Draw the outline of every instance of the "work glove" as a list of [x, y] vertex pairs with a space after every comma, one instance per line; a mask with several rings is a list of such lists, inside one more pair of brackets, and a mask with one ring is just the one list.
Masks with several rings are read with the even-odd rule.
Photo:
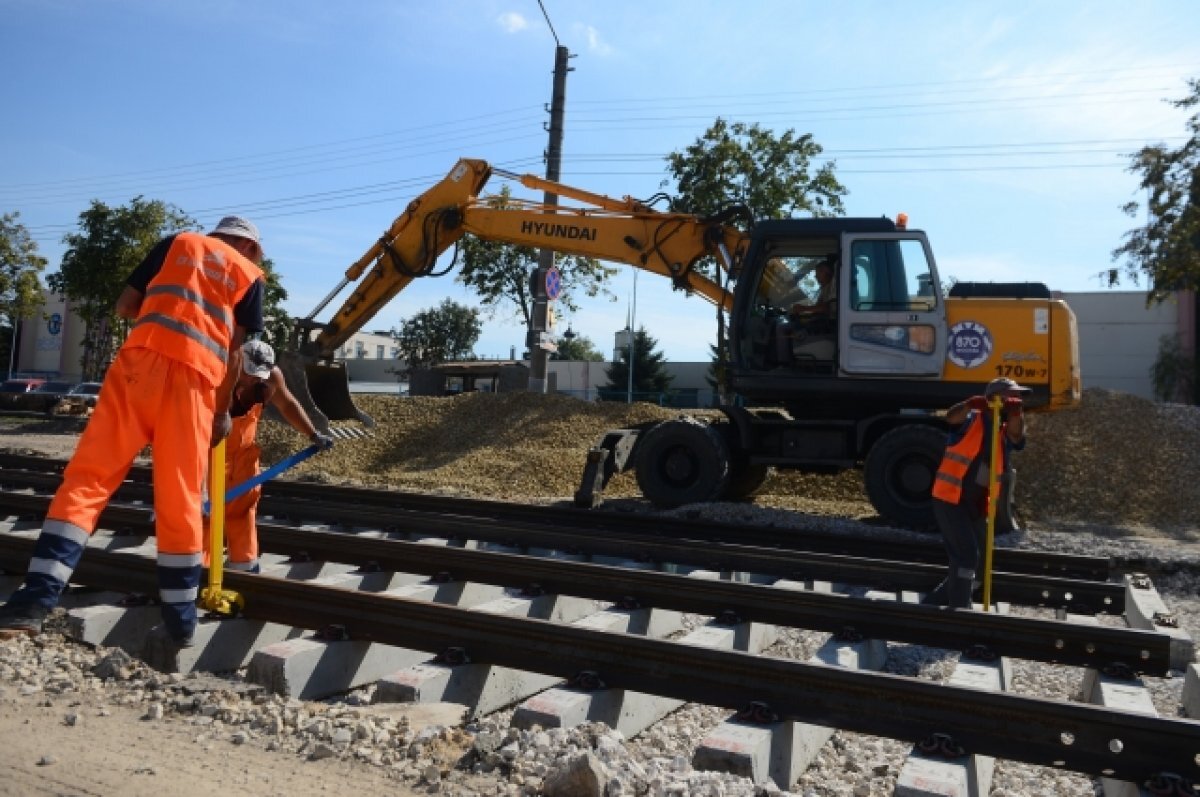
[[1010, 413], [1020, 413], [1023, 409], [1023, 402], [1021, 398], [1017, 397], [1006, 397], [1004, 400], [1004, 409]]
[[216, 413], [213, 418], [210, 447], [215, 447], [230, 434], [232, 426], [232, 420], [230, 415], [227, 411], [226, 413]]
[[971, 396], [967, 401], [968, 408], [979, 411], [984, 411], [988, 409], [988, 400], [982, 396]]
[[333, 447], [334, 441], [333, 437], [319, 432], [315, 432], [311, 437], [311, 442], [317, 445], [322, 452], [330, 449]]

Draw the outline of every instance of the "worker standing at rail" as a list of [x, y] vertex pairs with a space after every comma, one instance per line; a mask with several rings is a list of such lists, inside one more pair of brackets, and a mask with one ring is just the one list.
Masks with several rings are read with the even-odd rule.
[[[260, 340], [249, 340], [242, 346], [242, 371], [234, 384], [230, 410], [232, 425], [226, 444], [226, 484], [235, 486], [258, 475], [261, 451], [256, 442], [258, 426], [264, 407], [270, 405], [297, 431], [325, 450], [332, 447], [334, 438], [319, 432], [299, 402], [288, 389], [282, 372], [275, 364], [275, 353], [270, 345]], [[224, 529], [227, 553], [225, 569], [258, 572], [258, 543], [256, 527], [256, 510], [262, 489], [260, 485], [226, 504]], [[205, 562], [212, 553], [208, 549], [210, 535], [204, 534]]]
[[0, 640], [18, 634], [37, 635], [77, 566], [100, 515], [142, 448], [152, 445], [158, 582], [165, 630], [175, 644], [189, 644], [196, 625], [202, 554], [201, 494], [210, 445], [226, 436], [232, 423], [228, 411], [246, 334], [262, 330], [263, 271], [259, 231], [250, 221], [232, 215], [221, 220], [211, 233], [181, 232], [160, 241], [132, 273], [116, 303], [115, 313], [135, 323], [107, 373], [95, 408], [51, 504], [22, 585], [0, 609]]
[[933, 489], [933, 509], [949, 559], [949, 570], [946, 579], [927, 595], [922, 603], [968, 609], [972, 607], [972, 593], [981, 569], [985, 545], [992, 418], [989, 401], [994, 395], [1003, 397], [1000, 433], [1002, 457], [999, 474], [1005, 473], [1011, 452], [1024, 449], [1025, 433], [1022, 396], [1032, 391], [1009, 378], [999, 377], [988, 383], [982, 396], [973, 396], [953, 406], [946, 412], [945, 421], [951, 427], [944, 456], [935, 478]]

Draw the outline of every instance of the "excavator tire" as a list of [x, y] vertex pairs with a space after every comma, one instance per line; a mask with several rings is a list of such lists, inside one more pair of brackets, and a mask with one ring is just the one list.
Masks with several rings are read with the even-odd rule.
[[636, 476], [641, 493], [657, 507], [672, 508], [687, 504], [720, 500], [726, 489], [730, 473], [730, 457], [728, 448], [720, 432], [714, 427], [690, 418], [662, 422], [643, 434], [637, 455]]
[[728, 422], [716, 425], [722, 434], [730, 455], [730, 475], [722, 496], [723, 500], [734, 502], [752, 501], [768, 480], [773, 470], [769, 465], [751, 464], [746, 453], [740, 450], [734, 426]]
[[891, 521], [914, 529], [936, 531], [936, 523], [932, 510], [931, 488], [945, 448], [945, 432], [935, 427], [923, 424], [907, 424], [888, 431], [871, 448], [864, 465], [864, 481], [867, 494], [876, 511], [883, 517]]

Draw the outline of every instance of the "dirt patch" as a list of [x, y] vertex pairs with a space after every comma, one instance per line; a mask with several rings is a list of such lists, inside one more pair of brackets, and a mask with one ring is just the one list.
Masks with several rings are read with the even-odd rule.
[[325, 797], [331, 793], [407, 797], [428, 792], [412, 791], [382, 769], [347, 759], [303, 760], [265, 750], [261, 739], [235, 745], [228, 737], [174, 720], [143, 721], [140, 709], [106, 703], [103, 699], [71, 700], [19, 695], [19, 687], [6, 685], [0, 698], [0, 764], [5, 772], [0, 793], [25, 796], [80, 795], [122, 795], [126, 797], [208, 797], [219, 794], [278, 795], [282, 797]]

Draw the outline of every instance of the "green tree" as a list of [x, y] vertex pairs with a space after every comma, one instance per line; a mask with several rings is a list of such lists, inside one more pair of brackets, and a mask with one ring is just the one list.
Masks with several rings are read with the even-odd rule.
[[[1146, 224], [1125, 234], [1123, 244], [1113, 251], [1113, 260], [1119, 264], [1106, 272], [1110, 287], [1120, 282], [1122, 264], [1125, 273], [1135, 285], [1143, 273], [1148, 281], [1147, 303], [1161, 302], [1176, 291], [1200, 288], [1200, 111], [1187, 119], [1186, 126], [1190, 137], [1179, 149], [1171, 149], [1162, 144], [1144, 147], [1131, 156], [1129, 171], [1141, 175], [1140, 187], [1146, 194]], [[1200, 107], [1200, 79], [1190, 79], [1188, 83], [1190, 95], [1171, 103], [1179, 108], [1190, 109]], [[1135, 218], [1140, 212], [1140, 204], [1133, 200], [1122, 209]]]
[[[644, 327], [639, 327], [634, 337], [633, 350], [633, 391], [635, 400], [667, 393], [674, 378], [665, 369], [665, 356], [657, 349], [658, 341], [649, 335]], [[619, 359], [605, 370], [610, 386], [600, 391], [602, 399], [621, 401], [626, 400], [628, 390], [630, 353], [628, 347], [622, 347], [619, 353]]]
[[4, 325], [0, 339], [0, 352], [4, 353], [6, 360], [11, 353], [19, 320], [28, 317], [41, 305], [41, 286], [38, 275], [47, 266], [47, 260], [37, 254], [37, 244], [30, 236], [26, 227], [18, 221], [19, 212], [0, 215], [0, 320]]
[[[810, 134], [797, 135], [791, 128], [779, 136], [757, 124], [729, 123], [719, 117], [701, 137], [681, 152], [671, 152], [666, 158], [669, 172], [675, 184], [675, 197], [671, 203], [676, 210], [707, 216], [715, 215], [732, 205], [742, 205], [750, 209], [755, 219], [783, 218], [805, 214], [816, 216], [834, 216], [844, 213], [842, 197], [848, 192], [835, 176], [835, 165], [832, 160], [816, 167], [813, 161], [823, 150]], [[662, 187], [670, 187], [670, 180], [663, 180]]]
[[[493, 316], [506, 305], [528, 327], [532, 315], [534, 298], [531, 283], [531, 276], [536, 268], [539, 250], [535, 247], [510, 244], [467, 235], [462, 240], [461, 249], [463, 264], [456, 279], [476, 292], [485, 308]], [[577, 300], [580, 294], [590, 298], [602, 295], [616, 299], [606, 286], [618, 269], [593, 258], [555, 253], [555, 264], [562, 277], [562, 292], [556, 301], [570, 311], [578, 310]], [[519, 207], [519, 203], [512, 199], [508, 186], [503, 186], [499, 194], [485, 199], [490, 206], [500, 209]]]
[[444, 362], [466, 359], [470, 356], [477, 341], [482, 332], [482, 323], [477, 309], [446, 299], [437, 307], [419, 312], [410, 319], [402, 319], [398, 328], [391, 331], [399, 350], [399, 358], [405, 360], [409, 367], [431, 367]]
[[1197, 364], [1194, 356], [1185, 352], [1177, 335], [1164, 335], [1160, 337], [1158, 354], [1150, 369], [1150, 374], [1156, 400], [1167, 402], [1182, 402], [1195, 404], [1197, 400]]
[[710, 344], [710, 356], [711, 362], [705, 377], [706, 383], [717, 392], [721, 405], [729, 404], [727, 371], [728, 367], [728, 357], [714, 344]]
[[278, 351], [289, 348], [292, 328], [292, 319], [282, 305], [289, 297], [272, 262], [268, 257], [260, 264], [264, 274], [265, 289], [263, 299], [263, 308], [264, 328], [263, 339]]
[[[809, 133], [800, 135], [790, 128], [779, 135], [756, 124], [732, 123], [718, 117], [704, 134], [681, 152], [672, 152], [666, 158], [669, 172], [675, 184], [674, 210], [714, 217], [731, 207], [746, 207], [754, 219], [775, 219], [807, 214], [818, 217], [844, 214], [843, 197], [848, 191], [837, 179], [833, 160], [818, 166], [812, 161], [824, 150]], [[727, 341], [724, 313], [717, 311], [714, 373], [720, 379], [726, 372]], [[711, 277], [715, 272], [715, 264], [707, 258], [696, 265], [697, 271]], [[719, 391], [722, 401], [729, 399], [723, 386]], [[672, 180], [663, 180], [662, 187], [669, 187]]]
[[59, 271], [47, 276], [49, 288], [69, 299], [86, 326], [81, 365], [85, 380], [99, 380], [128, 329], [114, 313], [114, 307], [129, 275], [157, 241], [169, 234], [198, 226], [196, 222], [176, 207], [157, 200], [146, 201], [139, 195], [128, 206], [110, 207], [96, 199], [79, 218], [79, 231], [65, 235], [63, 240], [68, 246]]
[[557, 351], [550, 356], [552, 360], [561, 360], [601, 362], [605, 359], [603, 354], [596, 350], [592, 341], [585, 336], [576, 336], [570, 339], [560, 338], [557, 342]]

